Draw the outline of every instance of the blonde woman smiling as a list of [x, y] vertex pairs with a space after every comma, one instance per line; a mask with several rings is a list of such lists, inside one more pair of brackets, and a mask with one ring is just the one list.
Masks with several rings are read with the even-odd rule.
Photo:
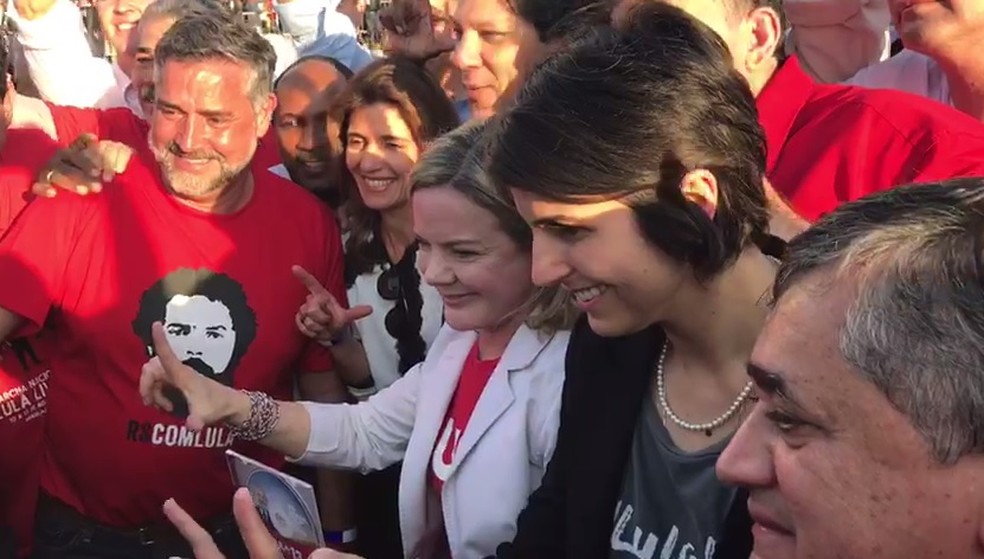
[[412, 199], [413, 220], [420, 245], [419, 263], [423, 279], [442, 295], [446, 321], [423, 362], [366, 402], [353, 405], [276, 402], [264, 395], [243, 393], [215, 383], [170, 358], [162, 332], [155, 330], [161, 356], [145, 365], [140, 387], [146, 403], [166, 409], [172, 407], [161, 391], [168, 384], [178, 387], [191, 403], [190, 427], [219, 423], [232, 425], [245, 435], [306, 464], [370, 471], [404, 460], [398, 499], [405, 557], [478, 559], [492, 553], [498, 543], [513, 538], [518, 514], [541, 479], [555, 446], [569, 325], [574, 314], [555, 290], [535, 288], [531, 280], [531, 231], [513, 207], [489, 184], [482, 167], [481, 126], [462, 128], [437, 141], [415, 169]]

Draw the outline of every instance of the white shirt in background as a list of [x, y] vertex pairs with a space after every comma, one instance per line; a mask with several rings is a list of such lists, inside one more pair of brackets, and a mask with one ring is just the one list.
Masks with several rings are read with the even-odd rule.
[[[369, 305], [373, 310], [372, 314], [355, 322], [356, 333], [364, 348], [375, 387], [379, 390], [386, 388], [402, 377], [399, 370], [400, 357], [397, 348], [397, 341], [386, 328], [386, 316], [396, 307], [396, 301], [384, 299], [378, 292], [378, 286], [380, 275], [391, 266], [377, 265], [372, 272], [357, 276], [352, 286], [347, 288], [348, 305]], [[419, 283], [419, 291], [422, 299], [420, 336], [429, 349], [443, 323], [443, 301], [435, 288], [421, 279]]]
[[103, 108], [126, 106], [124, 91], [130, 80], [118, 66], [101, 57], [93, 56], [86, 38], [80, 11], [70, 0], [57, 0], [47, 14], [33, 20], [26, 20], [19, 17], [11, 1], [9, 14], [17, 26], [17, 39], [22, 45], [30, 76], [42, 98], [54, 104], [67, 106]]
[[[56, 0], [49, 12], [34, 20], [25, 20], [18, 17], [12, 8], [10, 15], [18, 26], [17, 40], [22, 44], [30, 75], [42, 98], [54, 104], [87, 108], [129, 107], [136, 115], [143, 117], [136, 91], [128, 91], [130, 80], [117, 65], [92, 54], [85, 34], [80, 11], [71, 0]], [[289, 38], [278, 34], [265, 34], [265, 38], [271, 43], [277, 55], [275, 76], [297, 59], [297, 48]]]
[[317, 55], [333, 58], [349, 68], [352, 72], [356, 72], [373, 60], [371, 53], [357, 41], [357, 30], [348, 17], [336, 11], [338, 0], [294, 0], [288, 3], [275, 5], [282, 29], [293, 39], [300, 56]]
[[945, 74], [936, 62], [927, 56], [908, 50], [904, 50], [895, 56], [889, 59], [864, 68], [847, 81], [847, 83], [864, 87], [895, 89], [929, 98], [946, 105], [954, 106]]
[[929, 98], [953, 107], [950, 90], [944, 73], [935, 60], [907, 49], [889, 59], [891, 42], [897, 36], [891, 26], [889, 9], [886, 0], [785, 0], [784, 6], [791, 28], [786, 52], [798, 55], [804, 68], [818, 80], [826, 82], [842, 82], [863, 87], [899, 90]]
[[890, 15], [885, 0], [784, 0], [783, 5], [790, 28], [785, 44], [787, 54], [795, 54], [805, 71], [821, 82], [833, 83], [845, 81], [863, 68], [889, 57], [891, 44], [889, 32]]

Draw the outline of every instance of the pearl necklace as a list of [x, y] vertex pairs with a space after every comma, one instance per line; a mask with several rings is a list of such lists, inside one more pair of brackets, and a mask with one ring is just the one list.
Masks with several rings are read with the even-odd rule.
[[703, 431], [709, 438], [714, 430], [724, 424], [736, 414], [750, 394], [754, 384], [750, 380], [733, 403], [722, 415], [707, 423], [691, 423], [683, 420], [672, 411], [668, 402], [664, 380], [664, 365], [669, 347], [669, 341], [665, 340], [657, 365], [657, 392], [660, 405], [671, 420], [678, 426], [686, 430], [697, 432]]

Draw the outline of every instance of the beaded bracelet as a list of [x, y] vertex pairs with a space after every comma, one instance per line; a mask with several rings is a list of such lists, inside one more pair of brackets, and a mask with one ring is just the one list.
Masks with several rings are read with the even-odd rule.
[[272, 433], [278, 423], [280, 416], [280, 408], [278, 403], [271, 397], [265, 393], [253, 391], [243, 391], [250, 398], [250, 412], [248, 418], [239, 426], [229, 425], [231, 433], [235, 438], [246, 441], [255, 441], [263, 438]]

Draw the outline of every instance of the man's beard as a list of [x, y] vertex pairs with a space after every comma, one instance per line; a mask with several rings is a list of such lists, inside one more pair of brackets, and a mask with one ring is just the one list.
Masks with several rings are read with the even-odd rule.
[[[326, 155], [316, 155], [306, 152], [299, 152], [290, 158], [283, 152], [281, 153], [293, 181], [310, 190], [316, 190], [328, 188], [332, 180], [332, 160]], [[316, 174], [307, 166], [310, 164], [319, 164], [324, 168], [322, 172]]]
[[[341, 194], [337, 184], [338, 177], [336, 173], [337, 158], [333, 157], [329, 154], [315, 155], [308, 152], [299, 152], [294, 156], [290, 156], [281, 149], [281, 156], [291, 180], [314, 194], [334, 209], [340, 205]], [[316, 175], [305, 165], [309, 163], [324, 164], [324, 170]]]
[[[244, 163], [238, 166], [228, 166], [224, 157], [213, 151], [200, 150], [192, 152], [185, 152], [174, 142], [170, 142], [163, 148], [155, 147], [148, 135], [148, 144], [161, 168], [162, 177], [169, 188], [180, 196], [198, 198], [225, 188], [247, 168], [252, 158], [252, 153]], [[219, 166], [219, 172], [212, 176], [202, 176], [177, 170], [175, 166], [175, 161], [178, 157], [190, 159], [216, 161]]]
[[200, 374], [213, 378], [216, 376], [214, 369], [207, 363], [201, 359], [196, 357], [192, 357], [181, 362], [185, 365], [193, 369]]
[[226, 380], [226, 375], [216, 372], [213, 367], [200, 358], [192, 357], [182, 361], [183, 364], [189, 367], [205, 377], [212, 379], [220, 383], [228, 385], [229, 384]]
[[[171, 413], [177, 417], [183, 418], [187, 418], [189, 414], [189, 404], [183, 393], [176, 387], [169, 385], [164, 387], [163, 391], [164, 395], [171, 403], [173, 407]], [[227, 386], [231, 386], [230, 379], [225, 375], [217, 375], [214, 370], [209, 364], [197, 357], [192, 357], [182, 361], [182, 364], [187, 366], [204, 376]]]

